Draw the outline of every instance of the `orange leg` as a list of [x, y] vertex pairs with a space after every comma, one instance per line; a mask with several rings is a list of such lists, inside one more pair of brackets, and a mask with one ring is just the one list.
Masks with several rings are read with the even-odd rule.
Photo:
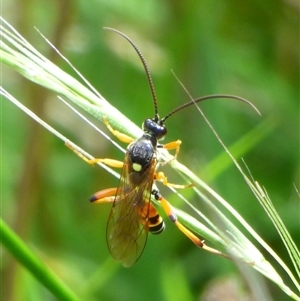
[[[175, 150], [173, 149], [177, 150], [175, 152], [174, 158], [171, 160], [176, 160], [180, 150], [181, 140], [176, 140], [178, 141], [173, 141], [166, 144], [164, 144], [163, 143], [162, 148], [164, 148], [168, 150]], [[166, 162], [165, 164], [169, 162], [171, 161]]]
[[116, 198], [119, 202], [120, 201], [126, 197], [125, 195], [124, 195], [121, 200], [120, 194], [121, 188], [119, 187], [113, 187], [115, 188], [110, 188], [104, 189], [95, 193], [89, 198], [90, 202], [95, 203], [111, 203], [115, 201]]
[[[76, 149], [67, 141], [65, 144], [70, 149], [82, 159], [87, 163], [93, 165], [97, 163], [102, 163], [111, 167], [120, 168], [124, 167], [123, 166], [123, 162], [116, 160], [107, 158], [101, 159], [89, 159], [86, 157]], [[121, 141], [125, 143], [130, 143], [135, 140], [131, 137], [127, 135], [113, 129], [109, 123], [106, 117], [105, 118], [104, 116], [103, 121], [111, 133], [115, 136]]]
[[118, 188], [108, 188], [97, 192], [94, 194], [89, 198], [90, 202], [95, 203], [111, 203], [114, 201], [115, 197], [118, 192]]
[[97, 158], [95, 159], [87, 160], [86, 162], [89, 164], [93, 165], [97, 163], [102, 163], [111, 167], [120, 168], [122, 168], [124, 164], [123, 162], [118, 160], [106, 158], [102, 159]]
[[177, 184], [169, 183], [167, 178], [163, 172], [157, 172], [155, 175], [155, 179], [156, 181], [160, 181], [163, 185], [175, 188], [176, 189], [184, 189], [193, 186], [193, 183], [186, 185]]
[[125, 143], [129, 143], [128, 144], [132, 142], [133, 140], [134, 142], [134, 138], [131, 137], [125, 134], [113, 129], [111, 125], [109, 123], [106, 117], [105, 118], [104, 116], [103, 121], [111, 133], [115, 136], [121, 141]]
[[124, 167], [123, 166], [123, 162], [118, 160], [106, 158], [102, 159], [89, 159], [76, 149], [68, 142], [68, 141], [64, 144], [70, 149], [78, 156], [87, 163], [93, 165], [97, 163], [102, 163], [111, 167], [120, 168]]
[[230, 258], [229, 256], [213, 248], [208, 247], [204, 242], [204, 240], [201, 240], [193, 233], [183, 225], [180, 223], [175, 213], [173, 208], [169, 202], [165, 199], [162, 196], [158, 191], [159, 190], [153, 190], [152, 193], [156, 200], [160, 202], [165, 212], [173, 223], [175, 224], [180, 231], [184, 234], [197, 246], [216, 255], [218, 255], [226, 258]]

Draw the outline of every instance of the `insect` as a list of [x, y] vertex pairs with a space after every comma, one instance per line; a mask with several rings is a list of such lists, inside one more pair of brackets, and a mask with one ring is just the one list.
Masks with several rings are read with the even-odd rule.
[[97, 192], [89, 198], [92, 203], [112, 203], [112, 207], [108, 218], [106, 236], [108, 248], [111, 255], [115, 260], [121, 263], [126, 267], [132, 266], [140, 257], [146, 244], [148, 233], [157, 234], [161, 233], [165, 227], [162, 217], [158, 213], [151, 201], [151, 196], [160, 203], [163, 209], [172, 222], [193, 242], [199, 247], [204, 249], [212, 253], [226, 257], [226, 255], [217, 250], [209, 247], [187, 228], [181, 224], [177, 218], [171, 205], [160, 193], [153, 182], [159, 181], [167, 186], [171, 186], [182, 189], [183, 185], [176, 185], [168, 183], [167, 178], [162, 172], [156, 171], [161, 162], [157, 149], [175, 150], [174, 160], [176, 159], [179, 152], [181, 141], [179, 140], [165, 144], [158, 143], [167, 133], [165, 122], [169, 117], [187, 107], [204, 100], [216, 98], [228, 98], [240, 100], [252, 106], [252, 104], [243, 98], [232, 95], [211, 95], [202, 97], [188, 102], [173, 110], [163, 118], [160, 118], [158, 114], [158, 105], [155, 91], [151, 75], [145, 60], [141, 52], [129, 37], [117, 30], [110, 28], [105, 28], [120, 35], [130, 43], [138, 55], [143, 65], [147, 77], [151, 92], [155, 111], [154, 117], [145, 119], [142, 128], [144, 132], [142, 136], [136, 140], [113, 129], [105, 117], [104, 121], [111, 133], [124, 142], [129, 143], [126, 152], [124, 162], [111, 159], [98, 159], [90, 160], [83, 158], [90, 164], [101, 162], [111, 167], [122, 168], [121, 176], [119, 182], [118, 187], [105, 189]]

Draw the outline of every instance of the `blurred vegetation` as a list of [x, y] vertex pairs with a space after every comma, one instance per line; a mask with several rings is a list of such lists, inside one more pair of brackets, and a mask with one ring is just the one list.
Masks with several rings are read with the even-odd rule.
[[[70, 68], [55, 55], [33, 28], [35, 26], [64, 54], [101, 94], [134, 122], [140, 125], [146, 117], [153, 117], [153, 104], [143, 69], [136, 54], [112, 33], [103, 31], [103, 26], [114, 27], [129, 35], [142, 51], [151, 70], [159, 101], [159, 109], [161, 117], [189, 99], [172, 74], [171, 68], [194, 97], [219, 93], [235, 94], [251, 100], [263, 114], [261, 118], [246, 106], [235, 101], [215, 100], [200, 105], [228, 147], [243, 138], [250, 131], [260, 126], [267, 132], [263, 139], [244, 147], [242, 155], [254, 178], [265, 187], [292, 236], [299, 245], [299, 199], [294, 186], [299, 187], [299, 5], [296, 1], [249, 1], [242, 4], [237, 1], [148, 1], [144, 3], [135, 0], [123, 1], [92, 0], [28, 1], [9, 1], [2, 4], [3, 17], [9, 22], [32, 44], [53, 62], [71, 73]], [[168, 221], [166, 231], [158, 237], [149, 237], [145, 251], [140, 260], [129, 270], [111, 261], [106, 245], [105, 228], [110, 206], [90, 205], [86, 198], [94, 192], [118, 184], [116, 180], [97, 167], [93, 168], [79, 159], [59, 141], [7, 101], [2, 99], [2, 189], [2, 216], [21, 237], [74, 291], [86, 296], [85, 300], [177, 300], [208, 300], [203, 297], [207, 288], [239, 275], [233, 263], [199, 250]], [[238, 210], [252, 226], [289, 265], [288, 255], [274, 227], [245, 184], [237, 170], [232, 166], [215, 175], [209, 167], [212, 161], [224, 152], [198, 112], [192, 107], [172, 117], [167, 123], [169, 131], [166, 141], [178, 139], [183, 141], [179, 159], [205, 180]], [[97, 157], [109, 157], [122, 159], [122, 155], [56, 99], [56, 96], [24, 79], [15, 72], [3, 67], [2, 85], [17, 98], [61, 132]], [[4, 253], [2, 272], [4, 300], [52, 300], [51, 295], [25, 270], [13, 261], [9, 254]], [[276, 287], [267, 282], [274, 300], [287, 300], [286, 296]], [[174, 204], [182, 206], [176, 196], [166, 192], [165, 196]], [[183, 181], [165, 168], [170, 182]]]

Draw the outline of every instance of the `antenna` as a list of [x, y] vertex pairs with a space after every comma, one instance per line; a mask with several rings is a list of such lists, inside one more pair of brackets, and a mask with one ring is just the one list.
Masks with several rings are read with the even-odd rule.
[[105, 30], [109, 30], [114, 32], [120, 35], [124, 38], [130, 43], [137, 53], [144, 67], [150, 88], [154, 105], [155, 113], [155, 120], [158, 121], [159, 119], [158, 112], [158, 108], [157, 99], [155, 91], [154, 86], [149, 69], [147, 65], [144, 57], [139, 49], [130, 38], [123, 33], [115, 29], [108, 27], [104, 27]]
[[[129, 37], [123, 33], [115, 29], [108, 27], [104, 27], [105, 30], [109, 30], [114, 32], [120, 35], [128, 41], [132, 46], [135, 50], [139, 57], [143, 65], [148, 81], [154, 105], [155, 112], [155, 116], [154, 120], [157, 122], [159, 120], [157, 99], [152, 78], [144, 57], [139, 49]], [[191, 101], [184, 104], [173, 110], [163, 118], [159, 122], [164, 123], [169, 117], [182, 110], [192, 105], [202, 101], [210, 99], [223, 98], [235, 99], [243, 102], [251, 106], [260, 116], [260, 113], [256, 107], [249, 101], [241, 97], [235, 95], [221, 94], [212, 94], [214, 95], [209, 95], [201, 97], [196, 99], [192, 99]]]
[[163, 118], [161, 120], [163, 123], [171, 116], [185, 108], [202, 101], [210, 99], [223, 98], [235, 99], [240, 101], [244, 102], [250, 106], [260, 115], [260, 113], [256, 107], [249, 101], [241, 97], [235, 95], [221, 94], [214, 94], [205, 96], [195, 99], [191, 100], [191, 101], [184, 104], [173, 110]]

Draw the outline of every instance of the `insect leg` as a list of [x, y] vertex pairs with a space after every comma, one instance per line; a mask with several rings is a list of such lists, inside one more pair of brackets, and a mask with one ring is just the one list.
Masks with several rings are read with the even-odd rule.
[[155, 174], [155, 180], [158, 181], [159, 181], [164, 184], [163, 185], [175, 188], [176, 189], [184, 189], [193, 186], [193, 183], [187, 185], [183, 185], [179, 184], [169, 183], [167, 178], [163, 172], [159, 172]]
[[162, 196], [159, 192], [158, 190], [153, 190], [152, 193], [156, 200], [160, 202], [165, 212], [173, 223], [175, 224], [180, 231], [184, 234], [197, 246], [209, 252], [226, 258], [230, 258], [229, 256], [216, 249], [209, 247], [205, 244], [204, 240], [201, 240], [193, 233], [183, 225], [180, 223], [175, 213], [173, 208], [169, 202], [164, 198]]
[[85, 156], [79, 151], [72, 146], [67, 140], [65, 143], [65, 145], [70, 149], [78, 156], [87, 163], [93, 165], [97, 163], [102, 163], [111, 167], [120, 168], [124, 167], [123, 166], [123, 162], [121, 161], [107, 158], [101, 159], [95, 158], [97, 159], [89, 159]]
[[108, 188], [97, 192], [94, 194], [89, 198], [90, 202], [95, 203], [110, 203], [114, 201], [116, 196], [117, 194], [118, 196], [118, 188]]
[[103, 121], [111, 133], [115, 136], [121, 141], [125, 143], [129, 143], [128, 144], [132, 142], [133, 140], [134, 142], [134, 138], [131, 137], [125, 134], [113, 129], [111, 125], [109, 123], [106, 117], [105, 118], [104, 116]]
[[106, 158], [102, 159], [97, 158], [89, 160], [89, 158], [87, 162], [87, 163], [93, 165], [97, 163], [102, 163], [111, 167], [120, 168], [122, 168], [124, 164], [123, 162], [118, 160]]
[[177, 150], [175, 152], [174, 159], [171, 160], [173, 160], [177, 159], [178, 153], [179, 155], [180, 148], [181, 142], [182, 144], [181, 140], [176, 140], [178, 141], [173, 141], [166, 144], [163, 144], [162, 147], [168, 150], [175, 150], [173, 149]]

